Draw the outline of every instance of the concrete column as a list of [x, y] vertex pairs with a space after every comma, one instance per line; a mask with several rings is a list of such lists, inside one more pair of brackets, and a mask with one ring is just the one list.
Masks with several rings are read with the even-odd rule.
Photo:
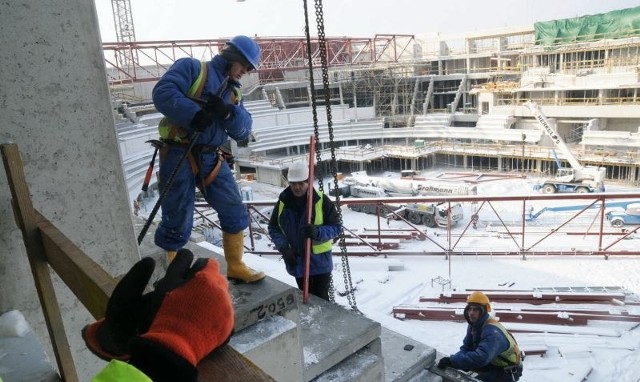
[[[3, 117], [0, 126], [0, 143], [13, 142], [19, 146], [34, 206], [88, 255], [113, 275], [121, 275], [138, 260], [139, 254], [132, 222], [132, 211], [123, 173], [115, 129], [94, 2], [78, 0], [43, 2], [39, 0], [17, 0], [0, 3], [0, 74], [0, 103]], [[0, 265], [2, 287], [0, 294], [0, 312], [17, 309], [23, 313], [46, 348], [53, 365], [55, 363], [20, 232], [14, 221], [7, 178], [3, 167], [0, 172]], [[57, 294], [65, 321], [65, 325], [80, 380], [86, 381], [105, 364], [87, 350], [80, 336], [81, 327], [93, 320], [71, 293], [60, 283], [56, 283]]]

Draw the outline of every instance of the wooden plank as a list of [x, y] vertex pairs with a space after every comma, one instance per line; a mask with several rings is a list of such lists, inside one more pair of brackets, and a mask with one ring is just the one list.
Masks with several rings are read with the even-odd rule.
[[42, 308], [57, 364], [62, 379], [69, 382], [79, 381], [66, 335], [54, 288], [46, 258], [43, 244], [39, 229], [36, 222], [36, 217], [25, 176], [22, 161], [16, 144], [2, 144], [0, 148], [9, 186], [11, 191], [14, 214], [17, 225], [22, 232], [24, 244], [40, 303]]
[[117, 283], [115, 279], [105, 271], [61, 232], [48, 220], [36, 211], [39, 226], [46, 253], [47, 261], [74, 294], [96, 319], [104, 318], [108, 299]]

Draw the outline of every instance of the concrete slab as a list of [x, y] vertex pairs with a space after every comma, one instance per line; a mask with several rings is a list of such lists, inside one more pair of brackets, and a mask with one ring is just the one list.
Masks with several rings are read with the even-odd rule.
[[[235, 309], [235, 330], [239, 331], [267, 317], [285, 312], [285, 311], [298, 309], [298, 290], [285, 283], [269, 277], [267, 277], [259, 282], [251, 284], [240, 283], [236, 284], [230, 283], [230, 291]], [[189, 243], [186, 247], [190, 249], [196, 257], [204, 257], [213, 258], [220, 263], [222, 273], [226, 273], [226, 263], [223, 256], [213, 252], [205, 248]]]
[[430, 372], [429, 370], [425, 369], [426, 370], [422, 370], [417, 374], [409, 379], [407, 382], [442, 382], [445, 380], [440, 376]]
[[433, 365], [436, 357], [436, 350], [410, 338], [402, 335], [386, 328], [382, 328], [381, 334], [382, 348], [382, 353], [385, 360], [385, 381], [390, 382], [406, 382], [425, 369]]
[[325, 372], [313, 380], [313, 382], [329, 382], [338, 381], [363, 382], [384, 381], [384, 362], [382, 356], [367, 348], [363, 348], [338, 364]]
[[266, 318], [258, 323], [234, 334], [230, 341], [229, 345], [246, 357], [277, 381], [284, 382], [300, 382], [303, 377], [303, 363], [301, 345], [296, 323], [281, 316], [275, 315]]
[[[302, 330], [302, 338], [305, 367], [304, 380], [308, 381], [320, 375], [351, 355], [369, 344], [380, 336], [381, 328], [379, 323], [347, 310], [343, 307], [311, 295], [308, 304], [299, 304], [300, 318], [300, 326]], [[301, 301], [301, 291], [296, 290]]]

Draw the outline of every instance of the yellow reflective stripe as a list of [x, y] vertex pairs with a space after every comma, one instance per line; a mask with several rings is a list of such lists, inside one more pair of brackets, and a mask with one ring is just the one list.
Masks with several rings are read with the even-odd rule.
[[206, 71], [205, 66], [206, 68], [206, 63], [204, 62], [200, 62], [200, 71], [198, 76], [196, 80], [191, 86], [188, 91], [187, 95], [190, 97], [193, 97], [197, 95], [198, 90], [200, 86], [204, 80], [205, 73]]
[[[314, 225], [322, 225], [324, 221], [322, 205], [323, 205], [323, 192], [317, 191], [318, 195], [320, 196], [319, 201], [315, 203], [315, 212]], [[322, 242], [313, 241], [313, 246], [312, 244], [314, 254], [323, 253], [332, 250], [332, 244], [330, 240], [326, 241]]]
[[[159, 123], [158, 128], [159, 134], [161, 139], [171, 140], [179, 143], [182, 141], [182, 137], [178, 133], [179, 126], [176, 125], [170, 121], [167, 117], [163, 117]], [[200, 65], [200, 70], [197, 78], [188, 90], [187, 95], [190, 97], [194, 97], [199, 98], [206, 82], [207, 68], [206, 62], [199, 61]]]
[[240, 90], [238, 88], [234, 87], [232, 89], [233, 93], [232, 102], [233, 104], [238, 105], [241, 103], [242, 98], [242, 94]]

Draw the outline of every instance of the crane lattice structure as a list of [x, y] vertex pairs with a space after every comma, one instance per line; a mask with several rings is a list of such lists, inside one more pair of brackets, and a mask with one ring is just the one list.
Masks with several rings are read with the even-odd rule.
[[[124, 45], [132, 45], [136, 40], [135, 31], [131, 7], [130, 0], [112, 0], [112, 8], [116, 32], [117, 42]], [[135, 50], [127, 49], [122, 49], [117, 51], [116, 59], [120, 67], [124, 69], [125, 73], [132, 73], [137, 63], [137, 53]]]

